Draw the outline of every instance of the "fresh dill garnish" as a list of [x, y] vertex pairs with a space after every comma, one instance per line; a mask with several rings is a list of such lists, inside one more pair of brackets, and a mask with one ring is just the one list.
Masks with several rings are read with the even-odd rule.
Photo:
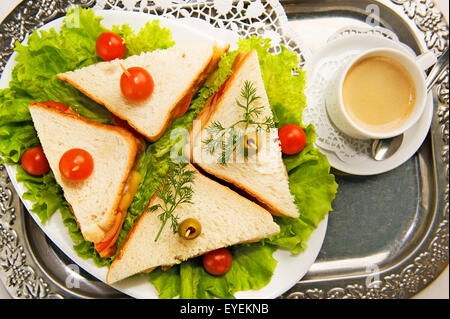
[[[256, 89], [251, 81], [245, 81], [244, 85], [241, 89], [240, 96], [246, 101], [242, 103], [236, 98], [236, 105], [244, 110], [243, 119], [240, 120], [225, 128], [219, 121], [214, 121], [205, 129], [210, 136], [202, 142], [206, 145], [206, 151], [212, 154], [217, 150], [221, 151], [218, 159], [218, 163], [223, 164], [227, 163], [234, 151], [242, 146], [249, 125], [256, 125], [256, 131], [258, 132], [263, 129], [268, 130], [275, 127], [275, 123], [273, 117], [265, 117], [263, 121], [256, 121], [257, 117], [261, 114], [261, 110], [265, 106], [252, 106], [253, 103], [262, 97], [256, 95]], [[236, 126], [244, 122], [244, 129], [237, 129]]]
[[174, 211], [178, 205], [186, 203], [191, 203], [193, 192], [192, 185], [194, 181], [194, 177], [195, 171], [186, 169], [188, 163], [181, 162], [177, 163], [172, 162], [167, 175], [166, 175], [158, 192], [157, 196], [162, 200], [162, 204], [158, 204], [154, 205], [149, 208], [150, 211], [155, 211], [160, 208], [163, 212], [158, 215], [159, 219], [161, 220], [162, 224], [155, 239], [155, 243], [160, 236], [163, 229], [168, 221], [170, 220], [172, 229], [175, 234], [179, 229], [179, 219], [177, 215], [174, 215]]

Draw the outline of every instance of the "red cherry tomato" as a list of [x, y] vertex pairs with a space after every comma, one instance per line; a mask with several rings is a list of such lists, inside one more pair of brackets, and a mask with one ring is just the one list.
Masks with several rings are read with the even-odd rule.
[[289, 124], [282, 127], [278, 132], [278, 134], [281, 145], [282, 152], [285, 154], [291, 155], [299, 153], [305, 147], [306, 143], [306, 136], [303, 130], [300, 126], [293, 124]]
[[62, 156], [59, 163], [59, 168], [62, 175], [64, 177], [70, 181], [75, 182], [79, 182], [84, 180], [88, 178], [91, 174], [94, 166], [94, 162], [92, 156], [86, 151], [82, 149], [77, 148], [73, 148], [65, 152]]
[[32, 175], [41, 175], [45, 174], [50, 170], [50, 166], [41, 146], [40, 146], [30, 148], [24, 152], [21, 158], [21, 164], [26, 172]]
[[232, 263], [232, 256], [230, 252], [227, 248], [221, 248], [216, 250], [209, 252], [203, 255], [203, 259], [202, 259], [205, 270], [209, 273], [213, 275], [222, 275], [228, 272], [231, 267]]
[[183, 100], [179, 109], [178, 115], [177, 116], [179, 117], [185, 114], [187, 111], [190, 105], [192, 98], [192, 94], [190, 94], [183, 98]]
[[142, 101], [150, 97], [153, 91], [154, 87], [154, 82], [152, 77], [148, 71], [143, 68], [139, 67], [131, 67], [126, 70], [122, 75], [120, 81], [120, 85], [122, 93], [125, 97], [129, 100], [137, 102]]
[[110, 61], [116, 59], [121, 59], [124, 55], [126, 51], [126, 46], [121, 37], [116, 34], [112, 32], [104, 32], [97, 38], [96, 45], [96, 50], [99, 57], [106, 61]]
[[53, 101], [43, 101], [45, 102], [40, 102], [42, 103], [54, 108], [55, 108], [63, 112], [67, 111], [69, 108], [69, 106], [65, 104], [59, 102]]

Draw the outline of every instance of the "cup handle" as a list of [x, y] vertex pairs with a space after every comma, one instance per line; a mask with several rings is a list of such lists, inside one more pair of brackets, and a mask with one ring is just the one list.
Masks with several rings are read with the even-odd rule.
[[424, 71], [425, 71], [435, 64], [437, 62], [437, 58], [435, 54], [433, 52], [429, 51], [426, 52], [416, 57], [416, 62], [420, 68]]

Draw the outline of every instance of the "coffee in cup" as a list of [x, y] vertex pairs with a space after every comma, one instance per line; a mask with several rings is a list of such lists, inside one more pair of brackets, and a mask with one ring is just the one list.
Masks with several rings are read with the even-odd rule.
[[345, 109], [352, 121], [360, 127], [374, 133], [387, 132], [398, 129], [410, 116], [414, 108], [416, 101], [416, 90], [414, 81], [406, 68], [395, 60], [388, 57], [375, 55], [362, 59], [353, 65], [349, 70], [345, 78], [342, 90], [343, 102]]
[[362, 53], [355, 57], [339, 71], [335, 80], [331, 83], [327, 93], [326, 104], [327, 111], [330, 119], [339, 130], [352, 137], [362, 139], [372, 139], [389, 138], [401, 134], [417, 122], [425, 108], [427, 91], [426, 93], [424, 72], [419, 63], [410, 55], [400, 51], [388, 48], [379, 48]]

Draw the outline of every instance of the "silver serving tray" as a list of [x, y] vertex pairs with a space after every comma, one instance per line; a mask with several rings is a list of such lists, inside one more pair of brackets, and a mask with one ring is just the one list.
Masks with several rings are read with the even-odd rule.
[[[327, 234], [318, 258], [304, 278], [279, 298], [408, 298], [416, 294], [432, 282], [448, 264], [449, 170], [449, 71], [447, 67], [434, 88], [434, 115], [430, 133], [417, 153], [403, 165], [387, 173], [369, 177], [353, 176], [333, 170], [340, 188], [333, 204], [334, 212], [329, 214]], [[10, 295], [16, 298], [127, 298], [123, 294], [97, 280], [75, 265], [45, 235], [26, 212], [10, 181], [5, 168], [0, 165], [0, 277]], [[343, 0], [328, 1], [324, 0], [281, 1], [288, 17], [289, 24], [301, 34], [302, 27], [310, 21], [327, 24], [327, 30], [315, 30], [314, 37], [326, 39], [331, 33], [346, 25], [372, 23], [374, 4], [379, 11], [380, 25], [391, 30], [417, 53], [432, 50], [439, 56], [448, 45], [448, 24], [432, 1], [406, 0], [383, 0], [379, 1]], [[26, 35], [37, 27], [63, 14], [69, 5], [78, 4], [91, 7], [95, 1], [89, 0], [45, 1], [23, 1], [0, 25], [0, 73], [12, 52], [13, 39], [22, 41]]]

